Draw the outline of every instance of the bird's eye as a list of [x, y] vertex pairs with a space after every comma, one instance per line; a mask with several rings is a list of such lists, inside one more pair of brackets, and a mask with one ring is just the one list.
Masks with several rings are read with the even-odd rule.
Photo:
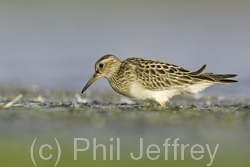
[[98, 65], [100, 66], [98, 67], [103, 68], [104, 64], [103, 65], [102, 63]]

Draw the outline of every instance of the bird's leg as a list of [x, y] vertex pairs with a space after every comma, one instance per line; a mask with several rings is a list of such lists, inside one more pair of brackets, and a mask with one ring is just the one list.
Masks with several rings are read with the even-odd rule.
[[166, 107], [166, 102], [162, 103], [160, 103], [160, 104], [162, 108], [166, 108], [167, 106]]
[[167, 106], [166, 105], [166, 101], [158, 101], [161, 106], [161, 108], [166, 108]]

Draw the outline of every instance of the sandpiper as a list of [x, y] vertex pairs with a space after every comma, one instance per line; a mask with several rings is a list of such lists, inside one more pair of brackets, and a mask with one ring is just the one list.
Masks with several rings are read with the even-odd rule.
[[210, 86], [220, 84], [228, 84], [233, 83], [238, 81], [229, 79], [238, 75], [234, 74], [222, 74], [206, 73], [203, 71], [207, 68], [207, 64], [203, 65], [200, 69], [194, 72], [190, 71], [178, 66], [164, 62], [159, 61], [140, 58], [129, 58], [123, 61], [114, 55], [109, 54], [100, 58], [95, 64], [95, 72], [83, 88], [82, 93], [84, 93], [89, 86], [99, 78], [104, 77], [108, 80], [111, 86], [117, 93], [133, 98], [138, 99], [149, 100], [158, 102], [163, 108], [171, 97], [184, 93], [190, 93], [195, 94], [201, 91]]

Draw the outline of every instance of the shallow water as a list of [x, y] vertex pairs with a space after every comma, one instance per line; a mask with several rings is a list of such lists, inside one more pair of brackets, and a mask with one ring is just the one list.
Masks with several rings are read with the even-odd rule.
[[[218, 149], [212, 162], [212, 166], [248, 166], [250, 162], [248, 157], [249, 153], [249, 143], [250, 137], [249, 133], [250, 123], [250, 100], [247, 98], [234, 98], [210, 96], [193, 97], [187, 96], [180, 96], [175, 98], [169, 103], [167, 108], [163, 109], [158, 106], [149, 107], [145, 107], [142, 102], [134, 102], [126, 100], [120, 96], [111, 92], [102, 93], [98, 92], [90, 92], [86, 98], [80, 99], [74, 92], [65, 90], [55, 91], [41, 90], [37, 92], [33, 90], [26, 89], [12, 88], [12, 92], [1, 89], [0, 107], [13, 99], [16, 94], [23, 93], [23, 98], [7, 109], [0, 108], [0, 138], [1, 156], [5, 157], [0, 164], [6, 166], [16, 166], [21, 163], [27, 166], [34, 166], [30, 156], [30, 150], [32, 143], [37, 138], [33, 151], [35, 161], [38, 166], [54, 166], [58, 152], [55, 137], [59, 143], [61, 150], [61, 157], [57, 166], [80, 166], [84, 165], [103, 166], [115, 166], [123, 164], [135, 166], [142, 165], [146, 166], [150, 165], [201, 166], [207, 166], [211, 161], [206, 143], [213, 153], [218, 144]], [[88, 150], [77, 154], [78, 159], [74, 161], [74, 139], [79, 138], [78, 148], [86, 148], [86, 140], [89, 141], [90, 146]], [[157, 145], [159, 148], [159, 153], [150, 153], [151, 157], [160, 156], [156, 161], [149, 159], [146, 153], [147, 147], [152, 144], [155, 146], [149, 150], [155, 151]], [[200, 145], [194, 150], [198, 151], [203, 147], [205, 153], [194, 153], [195, 157], [205, 156], [200, 160], [194, 160], [190, 152], [191, 148], [196, 144]], [[46, 146], [43, 150], [44, 157], [53, 156], [50, 160], [42, 160], [38, 152], [43, 144], [48, 144], [53, 148], [51, 149]], [[143, 155], [141, 159], [136, 161], [131, 157], [131, 153], [138, 158], [140, 154], [140, 141], [142, 137], [143, 143]], [[104, 144], [97, 149], [96, 160], [94, 160], [94, 140], [99, 144]], [[169, 144], [167, 160], [163, 145], [169, 137]], [[185, 145], [190, 144], [183, 153], [185, 160], [181, 160], [182, 153], [181, 144]], [[176, 153], [172, 145], [175, 140], [180, 144]], [[103, 160], [103, 155], [106, 152], [107, 160]], [[105, 147], [107, 151], [103, 151], [101, 147]], [[120, 151], [118, 156], [118, 146]], [[177, 159], [173, 158], [177, 154]]]

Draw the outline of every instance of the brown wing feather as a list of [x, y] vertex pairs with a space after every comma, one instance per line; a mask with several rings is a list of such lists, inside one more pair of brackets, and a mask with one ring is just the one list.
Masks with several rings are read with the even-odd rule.
[[194, 72], [190, 71], [178, 66], [171, 64], [163, 62], [145, 59], [137, 58], [130, 58], [125, 60], [127, 61], [125, 62], [129, 62], [130, 65], [133, 70], [133, 71], [136, 76], [137, 80], [139, 80], [145, 88], [156, 90], [161, 90], [172, 87], [173, 86], [180, 86], [193, 84], [195, 83], [207, 81], [208, 82], [227, 83], [236, 82], [238, 81], [226, 79], [236, 76], [235, 74], [222, 74], [204, 73], [205, 68], [206, 70], [207, 64], [203, 65], [200, 69]]
[[204, 64], [200, 69], [194, 72], [190, 72], [189, 75], [197, 76], [203, 73], [207, 66], [207, 64]]
[[156, 90], [160, 90], [165, 89], [169, 87], [181, 85], [186, 84], [191, 84], [192, 82], [192, 78], [187, 74], [191, 72], [190, 71], [178, 66], [171, 64], [163, 62], [157, 61], [138, 58], [130, 58], [125, 60], [127, 61], [125, 62], [130, 62], [133, 66], [135, 74], [136, 74], [137, 78], [142, 84], [145, 88]]

